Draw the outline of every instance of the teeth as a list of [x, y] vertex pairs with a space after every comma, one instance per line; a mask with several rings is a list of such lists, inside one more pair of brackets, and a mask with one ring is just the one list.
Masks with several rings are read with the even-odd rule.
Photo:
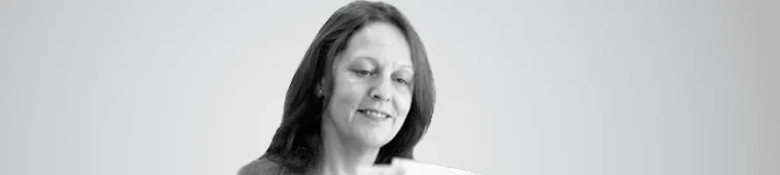
[[363, 113], [367, 114], [373, 117], [382, 118], [386, 118], [389, 117], [385, 115], [377, 112], [371, 111], [363, 110]]

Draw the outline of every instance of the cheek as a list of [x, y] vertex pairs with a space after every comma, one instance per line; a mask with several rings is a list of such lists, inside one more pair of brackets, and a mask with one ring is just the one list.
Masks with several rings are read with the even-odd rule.
[[329, 108], [335, 115], [334, 117], [342, 118], [346, 118], [353, 115], [351, 113], [355, 111], [360, 103], [363, 96], [362, 91], [360, 86], [351, 83], [347, 81], [342, 80], [338, 80], [334, 82], [334, 84], [332, 94], [329, 106]]
[[401, 119], [396, 121], [396, 126], [394, 127], [400, 128], [400, 125], [402, 125], [408, 114], [410, 110], [411, 106], [412, 97], [409, 95], [403, 94], [405, 95], [400, 95], [398, 99], [396, 100], [395, 105], [398, 111], [402, 118]]

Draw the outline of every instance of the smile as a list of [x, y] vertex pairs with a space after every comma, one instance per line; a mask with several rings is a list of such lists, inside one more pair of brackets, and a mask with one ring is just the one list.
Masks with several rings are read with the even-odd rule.
[[366, 115], [372, 117], [382, 119], [387, 119], [391, 117], [389, 114], [377, 110], [369, 109], [359, 109], [358, 112]]

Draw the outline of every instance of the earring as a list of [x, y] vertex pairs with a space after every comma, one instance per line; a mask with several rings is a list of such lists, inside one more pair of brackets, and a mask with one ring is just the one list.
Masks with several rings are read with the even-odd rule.
[[317, 88], [317, 90], [316, 94], [318, 97], [322, 97], [323, 96], [323, 92], [321, 88]]

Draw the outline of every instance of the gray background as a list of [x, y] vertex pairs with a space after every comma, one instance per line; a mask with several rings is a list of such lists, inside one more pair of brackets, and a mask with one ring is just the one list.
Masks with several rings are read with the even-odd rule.
[[[438, 101], [431, 129], [415, 151], [419, 161], [490, 174], [541, 174], [552, 175], [699, 174], [780, 175], [780, 19], [779, 1], [695, 1], [691, 0], [603, 1], [554, 0], [536, 1], [507, 0], [503, 1], [388, 1], [408, 15], [427, 47], [437, 85]], [[350, 1], [284, 1], [232, 0], [208, 1], [172, 0], [112, 1], [0, 0], [0, 174], [233, 174], [242, 166], [263, 153], [280, 121], [284, 94], [298, 64], [314, 36], [332, 12]]]

